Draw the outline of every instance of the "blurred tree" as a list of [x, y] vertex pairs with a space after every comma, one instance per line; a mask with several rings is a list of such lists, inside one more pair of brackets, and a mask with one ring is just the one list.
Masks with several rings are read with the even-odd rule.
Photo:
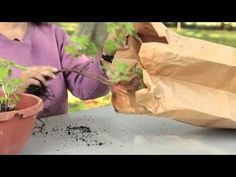
[[223, 30], [224, 30], [226, 25], [225, 24], [224, 22], [221, 22], [220, 29]]
[[87, 35], [90, 39], [91, 41], [95, 42], [96, 45], [100, 48], [105, 40], [108, 34], [106, 31], [106, 23], [102, 22], [81, 22], [79, 28], [78, 33], [76, 34], [83, 35]]
[[180, 31], [181, 29], [181, 22], [177, 22], [177, 30]]
[[233, 27], [232, 22], [221, 22], [220, 29], [223, 30], [233, 30]]

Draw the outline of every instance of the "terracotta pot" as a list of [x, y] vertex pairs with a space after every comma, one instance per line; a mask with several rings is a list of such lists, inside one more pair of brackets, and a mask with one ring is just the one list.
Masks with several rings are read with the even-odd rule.
[[[20, 100], [17, 105], [15, 110], [13, 111], [0, 113], [0, 154], [19, 154], [24, 146], [27, 142], [28, 138], [32, 135], [32, 131], [36, 121], [37, 115], [43, 108], [43, 104], [41, 99], [35, 96], [27, 94], [19, 94]], [[0, 94], [1, 97], [4, 94]]]

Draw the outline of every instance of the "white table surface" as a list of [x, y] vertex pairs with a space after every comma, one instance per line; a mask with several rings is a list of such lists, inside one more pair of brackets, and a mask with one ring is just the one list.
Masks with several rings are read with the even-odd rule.
[[[166, 118], [151, 116], [119, 114], [115, 112], [114, 113], [112, 105], [99, 108], [73, 113], [69, 113], [64, 115], [56, 116], [45, 119], [46, 125], [43, 131], [45, 133], [35, 133], [31, 137], [21, 154], [236, 154], [236, 130], [212, 129], [197, 127], [182, 123]], [[78, 130], [73, 130], [69, 136], [66, 126], [75, 126], [86, 126], [90, 128], [92, 132], [90, 133], [82, 133]], [[81, 138], [86, 135], [91, 135], [84, 140], [83, 142]]]

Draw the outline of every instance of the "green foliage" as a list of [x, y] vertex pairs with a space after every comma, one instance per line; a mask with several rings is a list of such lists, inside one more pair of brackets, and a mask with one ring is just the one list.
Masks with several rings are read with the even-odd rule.
[[19, 79], [14, 78], [10, 78], [2, 82], [3, 85], [6, 93], [8, 95], [14, 94], [17, 90], [21, 83], [21, 80]]
[[74, 57], [72, 58], [77, 58], [78, 56], [78, 51], [75, 47], [67, 45], [66, 47], [65, 45], [65, 52], [68, 54], [70, 54]]
[[107, 25], [107, 32], [112, 36], [112, 40], [108, 39], [109, 40], [105, 41], [104, 49], [108, 52], [111, 53], [115, 52], [118, 48], [122, 48], [125, 46], [126, 42], [126, 36], [128, 35], [133, 36], [137, 36], [137, 34], [135, 30], [134, 26], [132, 22], [108, 22]]
[[142, 77], [143, 76], [142, 73], [142, 69], [140, 68], [135, 67], [134, 69], [133, 67], [133, 74], [134, 72], [137, 76]]
[[79, 36], [75, 36], [75, 35], [70, 38], [71, 45], [65, 46], [65, 49], [66, 53], [73, 55], [74, 58], [76, 58], [80, 55], [84, 54], [88, 56], [94, 56], [98, 53], [98, 49], [95, 43], [91, 42], [88, 37], [84, 35]]
[[141, 68], [135, 67], [132, 69], [132, 71], [139, 79], [139, 88], [137, 89], [141, 89], [145, 88], [145, 85], [143, 81], [143, 72]]
[[123, 61], [119, 60], [115, 60], [112, 64], [111, 66], [103, 66], [104, 69], [109, 73], [110, 81], [111, 81], [115, 83], [116, 83], [120, 81], [128, 81], [129, 79], [128, 75], [129, 71], [129, 65]]
[[[112, 34], [113, 39], [106, 40], [104, 44], [104, 49], [110, 53], [112, 53], [118, 49], [124, 47], [126, 43], [126, 36], [128, 35], [135, 36], [137, 35], [132, 22], [110, 22], [106, 23], [107, 27], [107, 31], [111, 36]], [[93, 56], [97, 54], [98, 53], [98, 49], [95, 43], [94, 43], [85, 35], [78, 36], [75, 34], [73, 34], [70, 39], [71, 45], [66, 46], [65, 49], [66, 53], [73, 55], [74, 58], [76, 58], [80, 55], [84, 54], [88, 56]]]
[[181, 31], [178, 31], [174, 28], [169, 28], [171, 29], [182, 35], [195, 38], [202, 39], [208, 41], [217, 43], [225, 45], [235, 47], [236, 49], [236, 33], [231, 31], [217, 30], [213, 30], [195, 29], [181, 29]]
[[114, 41], [110, 40], [106, 40], [104, 44], [104, 46], [105, 50], [109, 53], [113, 53], [115, 50], [116, 52], [116, 50], [118, 47]]
[[[113, 53], [118, 49], [122, 48], [126, 45], [126, 41], [127, 35], [135, 36], [137, 35], [134, 26], [132, 22], [108, 22], [107, 24], [106, 22], [107, 28], [107, 32], [112, 36], [111, 39], [107, 39], [104, 43], [104, 47], [105, 51], [109, 53]], [[83, 35], [80, 36], [74, 35], [70, 38], [71, 45], [65, 46], [65, 52], [72, 55], [75, 59], [77, 59], [79, 55], [86, 54], [84, 55], [91, 56], [95, 55], [98, 53], [98, 49], [95, 43], [91, 42], [87, 36]], [[126, 81], [130, 80], [129, 79], [128, 75], [129, 71], [129, 66], [124, 61], [114, 60], [113, 64], [110, 66], [102, 67], [108, 72], [110, 76], [109, 80], [113, 82]]]
[[[134, 27], [133, 22], [108, 22], [107, 25], [107, 32], [112, 35], [116, 36], [119, 35], [119, 32], [121, 32], [121, 34], [126, 34], [122, 37], [125, 37], [127, 33], [128, 34], [132, 36], [136, 35], [136, 32]], [[117, 32], [118, 31], [118, 34]]]
[[1, 83], [9, 74], [9, 70], [10, 64], [7, 62], [0, 60], [0, 85]]
[[19, 100], [15, 93], [19, 87], [21, 83], [21, 81], [20, 79], [12, 78], [12, 72], [11, 67], [14, 67], [20, 69], [25, 69], [25, 67], [17, 64], [8, 60], [7, 60], [0, 58], [0, 88], [1, 86], [3, 93], [4, 91], [4, 97], [0, 97], [0, 102], [3, 103], [7, 103], [16, 104]]
[[[106, 40], [104, 46], [105, 51], [109, 53], [114, 53], [117, 49], [121, 48], [124, 48], [126, 44], [127, 36], [128, 35], [136, 37], [137, 35], [134, 26], [132, 22], [111, 22], [107, 23], [107, 32], [111, 35], [111, 39]], [[115, 60], [112, 65], [114, 65], [113, 66], [105, 68], [109, 74], [110, 78], [110, 80], [114, 82], [125, 81], [129, 81], [130, 78], [128, 77], [129, 71], [130, 73], [128, 64], [123, 61], [119, 60]], [[141, 80], [140, 85], [141, 89], [145, 86], [143, 82], [142, 81], [142, 70], [139, 68], [134, 67], [131, 71], [132, 72]]]

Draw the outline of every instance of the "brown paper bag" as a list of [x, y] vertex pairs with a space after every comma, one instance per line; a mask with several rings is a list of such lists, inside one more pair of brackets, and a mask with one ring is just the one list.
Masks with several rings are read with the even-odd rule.
[[182, 122], [198, 126], [217, 128], [236, 128], [236, 49], [234, 48], [197, 39], [182, 36], [168, 29], [161, 23], [135, 23], [135, 27], [141, 40], [141, 41], [131, 37], [128, 38], [129, 49], [117, 51], [115, 58], [124, 59], [132, 67], [137, 65], [141, 67], [143, 71], [143, 78], [146, 88], [139, 90], [132, 90], [127, 89], [127, 85], [132, 84], [133, 80], [128, 83], [116, 85], [112, 89], [112, 102], [116, 111], [122, 113], [144, 114], [151, 115], [158, 115], [170, 118]]

